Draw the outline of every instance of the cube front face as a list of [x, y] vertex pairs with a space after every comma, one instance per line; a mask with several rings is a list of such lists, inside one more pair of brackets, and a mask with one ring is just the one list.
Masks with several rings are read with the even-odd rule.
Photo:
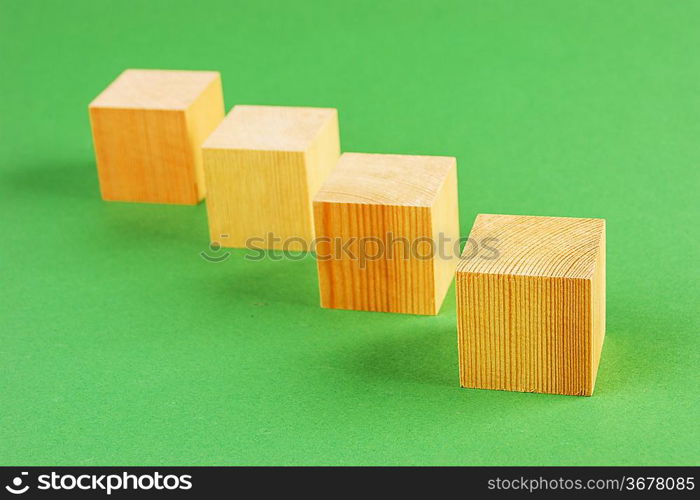
[[298, 152], [250, 151], [205, 149], [203, 153], [208, 190], [207, 207], [211, 242], [218, 242], [222, 247], [280, 249], [293, 251], [306, 250], [310, 247], [313, 235], [307, 183], [305, 155]]
[[186, 139], [187, 132], [184, 113], [178, 111], [91, 109], [91, 114], [100, 186], [103, 199], [110, 201], [123, 201], [186, 204], [197, 204], [204, 193], [204, 187], [196, 182], [194, 155]]
[[207, 208], [211, 240], [225, 247], [306, 251], [312, 249], [314, 234], [312, 204], [312, 195], [335, 165], [340, 152], [337, 112], [333, 109], [262, 106], [236, 106], [203, 145], [204, 170], [208, 191]]
[[223, 101], [220, 79], [217, 73], [201, 72], [131, 71], [122, 74], [114, 83], [92, 102], [89, 109], [101, 192], [104, 200], [180, 204], [196, 204], [205, 196], [205, 189], [200, 146], [202, 141], [216, 126], [223, 117]]
[[[454, 249], [459, 239], [457, 208], [456, 165], [454, 158], [389, 155], [372, 155], [345, 153], [313, 201], [321, 306], [331, 308], [429, 315], [437, 314], [451, 282], [458, 259]], [[449, 240], [445, 248], [436, 248], [440, 240]]]
[[409, 207], [360, 204], [316, 202], [314, 217], [316, 225], [317, 257], [322, 307], [345, 309], [431, 315], [436, 314], [438, 308], [435, 297], [434, 263], [429, 250], [424, 242], [432, 238], [430, 211], [428, 207]]
[[463, 387], [574, 395], [592, 395], [605, 331], [605, 228], [603, 220], [513, 216], [478, 215], [469, 240], [477, 245], [487, 242], [495, 251], [495, 258], [482, 258], [466, 248], [456, 276], [460, 383]]
[[466, 273], [458, 273], [457, 277], [460, 378], [462, 387], [589, 396], [592, 392], [591, 367], [592, 338], [591, 331], [591, 284], [589, 280]]

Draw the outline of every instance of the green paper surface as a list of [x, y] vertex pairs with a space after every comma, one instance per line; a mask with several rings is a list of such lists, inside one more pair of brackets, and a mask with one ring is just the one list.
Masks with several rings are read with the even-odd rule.
[[[0, 465], [385, 464], [620, 465], [698, 464], [699, 211], [700, 165], [700, 2], [631, 1], [313, 2], [149, 1], [0, 1], [1, 104], [0, 119]], [[454, 287], [436, 318], [320, 309], [314, 259], [248, 262], [245, 250], [233, 250], [223, 263], [206, 262], [199, 254], [224, 255], [209, 249], [205, 203], [192, 207], [102, 202], [100, 198], [86, 105], [125, 68], [221, 70], [227, 110], [237, 103], [338, 107], [343, 151], [457, 156], [461, 231], [466, 237], [477, 212], [607, 218], [607, 333], [594, 397], [588, 398], [459, 389]]]

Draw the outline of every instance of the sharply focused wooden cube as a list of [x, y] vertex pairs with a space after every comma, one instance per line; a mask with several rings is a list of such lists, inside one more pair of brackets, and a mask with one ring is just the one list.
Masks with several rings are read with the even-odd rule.
[[456, 274], [460, 378], [462, 387], [576, 395], [592, 395], [605, 333], [605, 220], [599, 219], [565, 218], [482, 214], [477, 216]]
[[203, 141], [220, 122], [224, 115], [224, 109], [220, 75], [217, 71], [126, 70], [90, 104], [89, 109], [101, 191], [103, 200], [183, 204], [197, 204], [205, 195], [205, 190], [200, 147]]
[[454, 275], [459, 256], [459, 232], [456, 163], [455, 158], [449, 157], [345, 153], [314, 199], [314, 211], [321, 306], [331, 308], [432, 315], [437, 314]]
[[244, 248], [248, 247], [293, 250], [309, 250], [313, 240], [312, 197], [335, 165], [340, 154], [339, 134], [337, 110], [329, 108], [316, 108], [237, 105], [203, 144], [205, 176], [208, 188], [207, 208], [211, 241], [226, 247]]

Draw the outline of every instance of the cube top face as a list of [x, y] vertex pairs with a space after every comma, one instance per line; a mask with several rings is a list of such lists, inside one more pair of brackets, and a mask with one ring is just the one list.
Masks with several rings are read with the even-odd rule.
[[156, 110], [185, 110], [190, 107], [201, 94], [215, 81], [220, 79], [220, 73], [211, 71], [140, 70], [134, 69], [128, 69], [120, 75], [97, 97], [90, 104], [90, 108], [110, 108]]
[[456, 169], [456, 161], [454, 157], [378, 154], [344, 153], [333, 171], [314, 198], [315, 202], [370, 204], [399, 206], [432, 207], [441, 189], [450, 172]]
[[209, 137], [203, 145], [204, 149], [226, 149], [264, 151], [307, 152], [330, 121], [337, 121], [337, 110], [332, 108], [289, 107], [236, 105], [218, 127]]
[[[473, 248], [465, 247], [457, 272], [462, 273], [471, 273], [541, 277], [589, 279], [593, 277], [605, 228], [605, 219], [478, 214], [469, 237], [472, 242], [480, 247], [487, 244], [496, 251], [497, 258], [489, 259], [474, 257]], [[471, 258], [465, 258], [469, 254]]]

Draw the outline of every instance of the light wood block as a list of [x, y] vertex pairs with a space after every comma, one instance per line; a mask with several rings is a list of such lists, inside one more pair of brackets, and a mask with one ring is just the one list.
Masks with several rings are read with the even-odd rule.
[[391, 155], [345, 153], [314, 199], [314, 207], [321, 306], [331, 308], [433, 315], [437, 314], [453, 278], [459, 255], [459, 235], [456, 160], [451, 157]]
[[254, 106], [239, 105], [234, 108], [203, 145], [204, 168], [208, 190], [207, 208], [211, 241], [219, 242], [222, 247], [244, 248], [249, 247], [294, 250], [307, 250], [312, 246], [313, 233], [312, 197], [335, 165], [340, 154], [339, 132], [337, 110], [329, 108]]
[[[477, 216], [469, 237], [472, 245], [466, 248], [456, 274], [460, 379], [462, 387], [576, 395], [591, 395], [594, 388], [605, 331], [605, 220], [599, 219], [565, 218], [482, 214]], [[477, 245], [496, 249], [497, 255], [490, 251], [474, 251]]]
[[200, 146], [204, 140], [220, 122], [225, 114], [220, 76], [218, 72], [196, 71], [126, 70], [89, 105], [89, 110], [101, 192], [104, 200], [182, 204], [197, 204], [205, 195], [205, 189]]

